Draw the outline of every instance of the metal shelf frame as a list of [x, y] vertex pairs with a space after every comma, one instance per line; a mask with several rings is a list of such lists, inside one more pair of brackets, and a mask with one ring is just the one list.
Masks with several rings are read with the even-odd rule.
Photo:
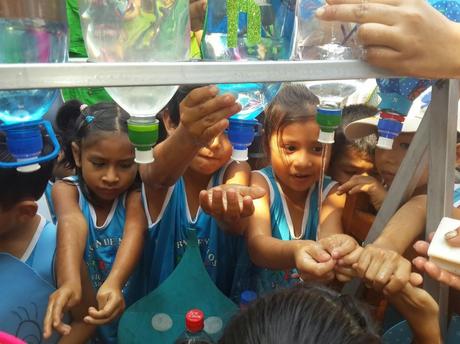
[[[374, 68], [361, 61], [308, 61], [212, 62], [86, 63], [80, 60], [72, 63], [54, 64], [0, 64], [0, 90], [82, 87], [117, 86], [149, 86], [194, 84], [260, 82], [272, 82], [359, 79], [393, 76], [386, 71]], [[459, 81], [445, 80], [437, 82], [433, 89], [433, 100], [400, 168], [392, 186], [365, 243], [372, 242], [381, 232], [388, 221], [401, 204], [406, 201], [414, 189], [417, 179], [428, 163], [430, 175], [428, 189], [427, 234], [435, 230], [441, 218], [451, 213], [454, 176], [454, 157], [456, 138], [457, 104], [459, 96]], [[447, 317], [447, 288], [425, 277], [426, 281], [425, 286], [440, 304], [440, 320], [443, 333], [445, 333]]]

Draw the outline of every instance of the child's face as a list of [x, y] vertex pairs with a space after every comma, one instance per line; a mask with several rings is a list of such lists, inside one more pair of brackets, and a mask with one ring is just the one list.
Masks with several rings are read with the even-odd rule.
[[[387, 186], [391, 186], [395, 176], [406, 154], [410, 144], [415, 134], [416, 133], [401, 133], [394, 141], [392, 150], [386, 150], [377, 148], [375, 154], [375, 165], [378, 172]], [[418, 183], [417, 187], [427, 184], [428, 178], [428, 169], [425, 170]]]
[[[322, 160], [322, 144], [318, 142], [319, 131], [319, 127], [314, 118], [299, 122], [295, 122], [287, 125], [279, 131], [271, 136], [269, 143], [270, 147], [270, 156], [273, 170], [284, 190], [288, 189], [295, 192], [305, 192], [319, 180]], [[330, 149], [326, 157], [326, 169], [329, 162], [330, 154]]]
[[190, 164], [190, 168], [195, 171], [201, 174], [206, 175], [211, 175], [226, 164], [230, 160], [232, 152], [232, 147], [225, 132], [220, 134], [211, 141], [204, 147], [199, 150], [197, 154], [193, 159]]
[[364, 152], [359, 151], [359, 150], [351, 145], [348, 145], [344, 148], [343, 148], [340, 155], [331, 160], [330, 166], [328, 172], [329, 176], [334, 180], [342, 184], [346, 182], [354, 175], [359, 175], [365, 173], [369, 174], [373, 171], [374, 165], [373, 158]]
[[84, 181], [90, 190], [98, 197], [100, 201], [111, 202], [126, 191], [133, 184], [137, 171], [137, 165], [134, 161], [134, 149], [126, 133], [103, 133], [88, 138], [82, 142], [82, 150], [78, 149], [73, 145], [75, 158], [77, 166], [81, 168]]

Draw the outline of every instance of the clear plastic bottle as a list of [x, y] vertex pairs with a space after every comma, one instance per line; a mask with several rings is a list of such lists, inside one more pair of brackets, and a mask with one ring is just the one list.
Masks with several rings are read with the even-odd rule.
[[185, 319], [186, 329], [182, 334], [175, 342], [175, 344], [212, 344], [214, 343], [210, 336], [204, 331], [204, 313], [200, 310], [194, 309], [187, 312]]
[[315, 16], [315, 11], [326, 4], [326, 0], [298, 0], [296, 7], [296, 24], [297, 29], [295, 47], [295, 60], [343, 60], [358, 59], [361, 55], [362, 51], [357, 41], [355, 33], [357, 28], [354, 24], [335, 22], [320, 21]]

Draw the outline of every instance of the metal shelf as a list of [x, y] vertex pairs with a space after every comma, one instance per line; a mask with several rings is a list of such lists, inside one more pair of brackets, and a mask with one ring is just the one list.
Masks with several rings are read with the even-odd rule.
[[383, 70], [374, 68], [363, 62], [354, 60], [349, 61], [261, 61], [239, 62], [180, 62], [120, 63], [74, 63], [52, 64], [0, 64], [0, 89], [6, 90], [17, 89], [87, 87], [112, 86], [139, 86], [193, 84], [294, 81], [357, 79], [383, 77], [391, 77], [388, 73]]

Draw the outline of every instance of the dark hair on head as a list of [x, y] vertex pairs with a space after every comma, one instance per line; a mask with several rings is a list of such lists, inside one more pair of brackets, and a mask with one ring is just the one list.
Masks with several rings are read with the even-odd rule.
[[319, 343], [338, 344], [373, 344], [382, 343], [368, 315], [352, 296], [341, 295], [325, 286], [308, 284], [292, 288], [283, 289], [261, 298], [256, 301], [245, 310], [239, 313], [227, 326], [218, 344], [276, 344], [280, 343], [299, 344], [315, 344]]
[[[162, 111], [168, 111], [169, 117], [172, 123], [177, 127], [180, 122], [180, 104], [191, 91], [197, 88], [202, 87], [207, 85], [195, 84], [190, 85], [184, 85], [180, 86], [174, 95]], [[165, 127], [163, 121], [160, 121], [159, 136], [159, 142], [165, 140], [168, 135]]]
[[316, 107], [319, 103], [318, 97], [311, 92], [305, 85], [299, 84], [284, 84], [272, 101], [265, 110], [264, 132], [265, 136], [265, 144], [268, 151], [269, 144], [272, 134], [277, 134], [287, 125], [299, 121], [303, 121], [316, 115]]
[[[40, 164], [40, 169], [36, 171], [28, 173], [17, 172], [16, 168], [0, 168], [0, 209], [5, 210], [10, 209], [20, 202], [26, 200], [33, 200], [37, 201], [44, 193], [48, 182], [52, 176], [53, 169], [56, 159], [51, 160]], [[7, 148], [4, 134], [0, 135], [0, 156], [1, 160], [11, 162], [16, 160], [10, 154]], [[51, 153], [53, 149], [51, 142], [45, 131], [42, 131], [43, 139], [43, 146], [42, 155], [47, 155]]]
[[105, 132], [128, 132], [127, 125], [127, 121], [129, 118], [129, 114], [115, 103], [101, 103], [94, 105], [85, 107], [82, 103], [77, 100], [70, 100], [62, 105], [57, 114], [55, 121], [55, 129], [62, 142], [62, 147], [65, 156], [64, 160], [68, 168], [77, 168], [72, 153], [72, 143], [74, 142], [80, 145], [83, 140], [94, 134]]
[[351, 147], [363, 155], [372, 157], [374, 154], [378, 139], [376, 134], [372, 134], [359, 139], [353, 140], [351, 141], [347, 139], [344, 133], [344, 128], [349, 124], [355, 121], [374, 116], [378, 113], [378, 108], [364, 104], [353, 104], [355, 105], [344, 106], [342, 113], [342, 122], [335, 134], [335, 142], [333, 146], [331, 160], [335, 159], [338, 155], [339, 157], [347, 147]]

